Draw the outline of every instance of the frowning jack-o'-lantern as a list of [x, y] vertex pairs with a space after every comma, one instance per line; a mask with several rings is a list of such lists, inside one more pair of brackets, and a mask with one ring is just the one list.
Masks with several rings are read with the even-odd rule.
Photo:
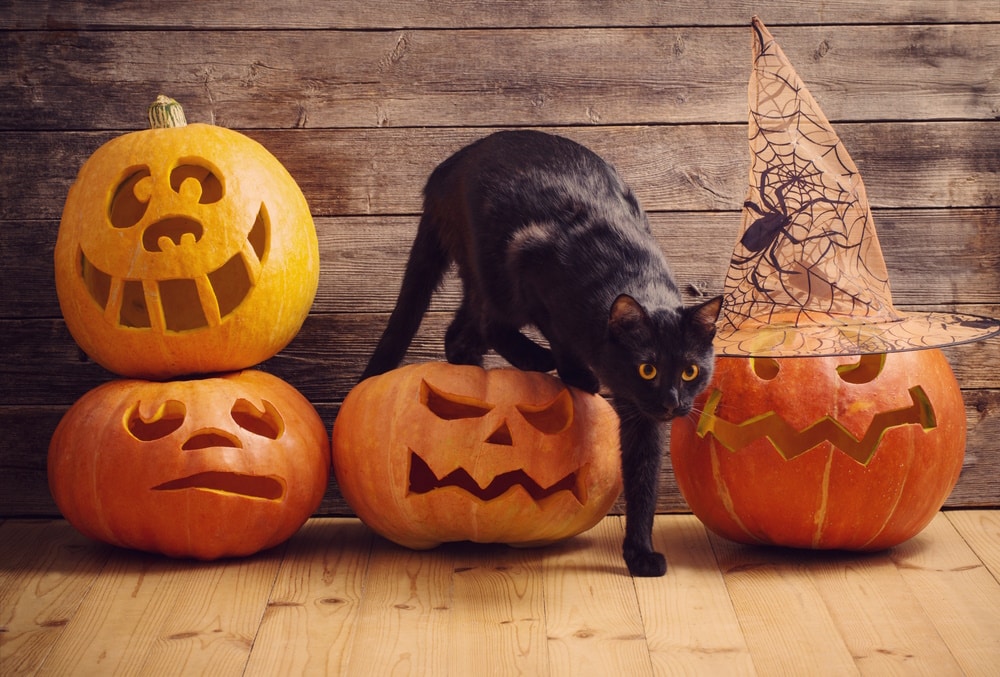
[[938, 349], [841, 357], [761, 358], [719, 358], [712, 382], [696, 404], [696, 413], [672, 423], [671, 456], [677, 483], [693, 512], [712, 530], [737, 542], [823, 549], [876, 550], [896, 545], [918, 533], [933, 517], [957, 482], [964, 456], [966, 429], [965, 411], [961, 392], [944, 355]]
[[410, 365], [363, 381], [347, 395], [334, 425], [332, 440], [334, 473], [344, 497], [362, 520], [383, 536], [408, 547], [422, 549], [453, 541], [495, 542], [527, 546], [563, 540], [594, 526], [613, 504], [621, 489], [617, 414], [603, 398], [568, 387], [552, 375], [508, 369], [486, 370], [476, 367], [432, 362]]
[[279, 544], [291, 536], [319, 506], [329, 479], [329, 442], [327, 430], [312, 405], [293, 386], [266, 372], [248, 370], [209, 378], [164, 382], [121, 380], [110, 381], [85, 394], [65, 414], [51, 439], [48, 458], [48, 474], [51, 493], [64, 517], [85, 535], [119, 546], [169, 555], [202, 559], [245, 555]]
[[317, 239], [309, 208], [299, 188], [283, 165], [259, 143], [237, 132], [209, 124], [187, 124], [178, 104], [163, 96], [149, 111], [153, 128], [116, 137], [101, 147], [85, 162], [67, 196], [55, 249], [56, 286], [62, 312], [72, 336], [88, 355], [108, 369], [124, 376], [161, 379], [186, 374], [238, 370], [265, 360], [283, 348], [298, 332], [312, 303], [318, 284], [319, 260]]

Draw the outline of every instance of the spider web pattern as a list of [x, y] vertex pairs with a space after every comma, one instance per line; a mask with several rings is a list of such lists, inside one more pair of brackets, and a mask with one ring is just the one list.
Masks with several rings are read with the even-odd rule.
[[736, 327], [752, 323], [792, 322], [797, 326], [828, 323], [830, 316], [871, 317], [881, 322], [898, 317], [892, 306], [888, 276], [859, 172], [834, 130], [772, 37], [761, 24], [754, 23], [754, 63], [750, 87], [749, 143], [752, 156], [748, 191], [743, 211], [742, 236], [736, 246], [726, 282], [726, 312], [723, 321]]
[[767, 29], [755, 16], [753, 23], [753, 66], [749, 89], [749, 144], [752, 157], [740, 239], [736, 244], [726, 282], [724, 308], [715, 342], [717, 355], [765, 355], [783, 357], [810, 355], [850, 355], [921, 349], [978, 340], [1000, 333], [1000, 320], [952, 313], [901, 313], [893, 307], [887, 272], [860, 173], [833, 128]]

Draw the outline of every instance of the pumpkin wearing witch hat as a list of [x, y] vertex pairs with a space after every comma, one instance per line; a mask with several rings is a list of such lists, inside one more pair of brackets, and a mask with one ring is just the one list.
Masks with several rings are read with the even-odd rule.
[[698, 413], [672, 423], [671, 457], [679, 488], [695, 514], [713, 531], [738, 542], [822, 549], [873, 550], [890, 547], [915, 535], [933, 518], [958, 480], [965, 449], [965, 411], [961, 392], [940, 347], [982, 339], [1000, 333], [1000, 321], [951, 313], [905, 313], [894, 308], [887, 272], [860, 173], [824, 114], [766, 27], [755, 17], [752, 22], [753, 62], [749, 91], [749, 143], [752, 160], [741, 230], [726, 279], [725, 301], [716, 341], [718, 358], [713, 380], [695, 406]]

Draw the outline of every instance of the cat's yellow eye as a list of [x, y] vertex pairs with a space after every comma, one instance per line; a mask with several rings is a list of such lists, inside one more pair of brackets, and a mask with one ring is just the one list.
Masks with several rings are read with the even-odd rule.
[[638, 369], [640, 377], [645, 380], [653, 380], [657, 375], [657, 370], [655, 366], [649, 363], [643, 363], [639, 365]]
[[699, 367], [696, 365], [692, 364], [682, 372], [681, 377], [684, 381], [689, 382], [695, 380], [698, 376], [700, 372]]

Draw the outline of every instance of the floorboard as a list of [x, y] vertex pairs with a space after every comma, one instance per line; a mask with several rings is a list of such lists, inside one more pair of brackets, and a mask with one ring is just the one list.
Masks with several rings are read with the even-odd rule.
[[623, 518], [613, 515], [577, 538], [542, 549], [515, 549], [500, 545], [448, 544], [425, 553], [407, 550], [377, 537], [355, 518], [313, 518], [286, 544], [249, 558], [206, 563], [176, 560], [121, 550], [88, 540], [63, 521], [6, 519], [0, 526], [0, 675], [208, 674], [217, 675], [593, 675], [774, 675], [993, 675], [1000, 662], [1000, 510], [943, 511], [921, 534], [889, 551], [877, 553], [831, 553], [742, 546], [712, 535], [691, 515], [658, 515], [654, 529], [654, 543], [668, 554], [669, 574], [661, 579], [632, 579], [620, 558]]

